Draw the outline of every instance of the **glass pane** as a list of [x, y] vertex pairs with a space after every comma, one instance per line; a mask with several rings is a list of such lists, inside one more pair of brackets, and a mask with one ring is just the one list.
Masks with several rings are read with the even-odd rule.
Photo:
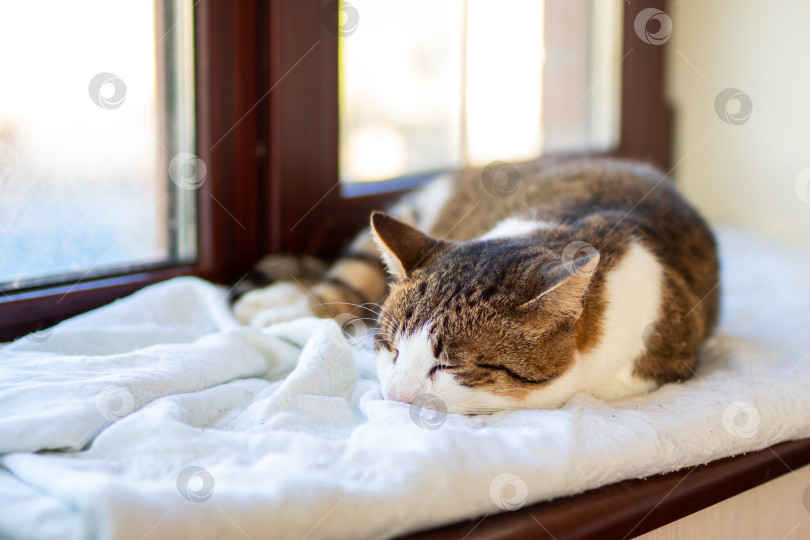
[[489, 0], [467, 0], [466, 76], [466, 114], [467, 164], [484, 165], [494, 160], [524, 160], [539, 156], [541, 149], [541, 85], [543, 72], [544, 2], [536, 0], [501, 0], [496, 9]]
[[543, 67], [543, 113], [542, 117], [543, 147], [544, 152], [607, 151], [618, 146], [621, 69], [621, 25], [623, 3], [619, 1], [557, 0], [546, 0], [544, 30], [545, 61]]
[[483, 165], [497, 159], [512, 161], [532, 159], [544, 152], [605, 151], [618, 145], [621, 67], [621, 0], [500, 0], [496, 6], [487, 0], [424, 1], [404, 3], [398, 0], [355, 0], [341, 5], [340, 64], [341, 178], [348, 183], [420, 174], [467, 165]]
[[413, 0], [406, 3], [393, 0], [360, 0], [342, 8], [344, 18], [352, 8], [359, 18], [355, 32], [345, 31], [340, 39], [340, 63], [341, 176], [351, 181], [369, 181], [455, 167], [462, 163], [461, 128], [464, 2], [460, 0]]
[[[0, 0], [0, 51], [0, 71], [4, 80], [0, 87], [0, 289], [16, 289], [42, 281], [100, 274], [194, 258], [192, 191], [170, 181], [169, 165], [174, 155], [193, 152], [193, 97], [191, 56], [191, 9], [188, 1], [168, 0], [156, 3], [140, 0], [110, 2], [105, 0]], [[187, 182], [194, 178], [186, 163], [178, 178]]]

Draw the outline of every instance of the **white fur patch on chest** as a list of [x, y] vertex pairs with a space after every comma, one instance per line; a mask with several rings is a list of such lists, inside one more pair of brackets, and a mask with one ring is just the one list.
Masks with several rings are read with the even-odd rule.
[[518, 218], [508, 218], [497, 223], [495, 227], [480, 238], [485, 240], [497, 238], [506, 238], [518, 236], [532, 232], [541, 229], [550, 229], [555, 223], [538, 220], [529, 220]]

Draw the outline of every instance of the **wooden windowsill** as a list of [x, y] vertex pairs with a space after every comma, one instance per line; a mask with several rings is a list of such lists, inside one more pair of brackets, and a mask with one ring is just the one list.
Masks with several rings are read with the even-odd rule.
[[492, 540], [600, 538], [632, 538], [670, 523], [767, 482], [793, 470], [810, 463], [810, 438], [783, 443], [752, 453], [718, 460], [711, 463], [645, 479], [629, 480], [588, 491], [582, 494], [531, 505], [512, 512], [477, 517], [470, 520], [402, 537], [401, 540], [437, 540], [441, 539]]
[[48, 328], [65, 319], [102, 306], [122, 297], [129, 295], [146, 286], [175, 277], [186, 275], [200, 275], [199, 269], [192, 265], [175, 266], [103, 278], [56, 285], [32, 291], [24, 291], [0, 295], [0, 342], [11, 341], [27, 334]]

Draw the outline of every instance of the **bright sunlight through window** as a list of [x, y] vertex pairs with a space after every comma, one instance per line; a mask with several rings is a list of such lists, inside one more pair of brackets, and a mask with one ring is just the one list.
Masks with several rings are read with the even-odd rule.
[[0, 114], [0, 290], [17, 289], [44, 282], [78, 278], [193, 258], [194, 244], [192, 193], [171, 182], [168, 171], [171, 158], [181, 152], [193, 152], [193, 71], [191, 55], [192, 19], [190, 0], [168, 0], [157, 3], [144, 0], [107, 1], [103, 0], [0, 0], [0, 8]]
[[503, 0], [496, 3], [483, 0], [416, 0], [406, 3], [393, 0], [354, 0], [341, 6], [340, 61], [341, 178], [346, 182], [363, 182], [435, 172], [467, 165], [484, 165], [496, 159], [512, 161], [536, 158], [543, 152], [604, 151], [617, 145], [618, 135], [622, 1], [618, 0]]

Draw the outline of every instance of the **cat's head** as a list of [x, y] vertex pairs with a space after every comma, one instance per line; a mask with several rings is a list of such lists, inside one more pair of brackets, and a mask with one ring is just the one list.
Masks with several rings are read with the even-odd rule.
[[577, 346], [577, 324], [583, 310], [584, 296], [600, 259], [596, 252], [566, 265], [560, 260], [560, 253], [540, 245], [537, 239], [525, 236], [456, 243], [435, 239], [382, 213], [374, 212], [371, 221], [373, 235], [393, 279], [389, 294], [382, 306], [375, 341], [377, 367], [384, 398], [410, 403], [426, 394], [437, 396], [450, 412], [475, 413], [535, 406], [536, 400], [526, 401], [531, 395], [547, 387], [570, 368], [575, 361]]

